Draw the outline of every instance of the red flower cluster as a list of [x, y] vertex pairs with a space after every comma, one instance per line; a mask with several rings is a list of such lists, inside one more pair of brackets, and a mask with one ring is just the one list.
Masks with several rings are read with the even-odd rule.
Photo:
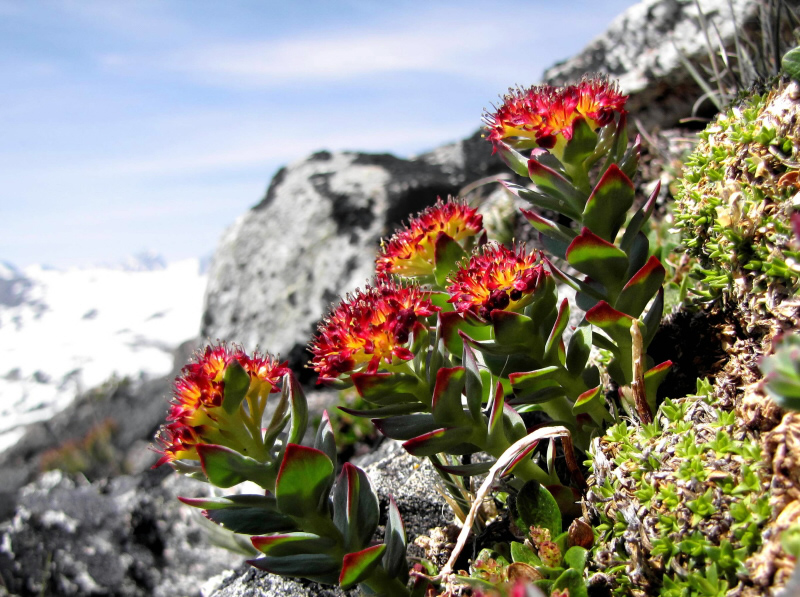
[[376, 270], [378, 274], [392, 274], [409, 277], [429, 275], [433, 273], [435, 248], [437, 239], [444, 234], [457, 241], [479, 234], [482, 229], [482, 216], [478, 214], [476, 209], [469, 208], [466, 204], [449, 197], [447, 203], [439, 199], [434, 206], [429, 207], [410, 220], [408, 225], [389, 239], [388, 243], [383, 244], [376, 261]]
[[549, 149], [554, 147], [560, 137], [567, 141], [572, 138], [574, 122], [583, 116], [594, 129], [609, 124], [614, 118], [614, 113], [623, 113], [627, 96], [621, 95], [616, 85], [603, 78], [584, 78], [580, 83], [559, 88], [548, 85], [534, 86], [528, 89], [510, 89], [502, 105], [493, 114], [487, 113], [483, 117], [489, 132], [488, 138], [496, 148], [500, 142], [519, 139], [535, 142], [537, 146]]
[[452, 302], [459, 313], [471, 315], [481, 320], [487, 321], [494, 310], [507, 310], [516, 311], [529, 304], [541, 276], [545, 274], [538, 252], [525, 253], [524, 247], [516, 247], [512, 250], [498, 244], [485, 245], [481, 252], [472, 256], [466, 267], [462, 267], [451, 276], [448, 291], [451, 297], [448, 302]]
[[409, 360], [414, 356], [406, 345], [414, 328], [421, 325], [419, 318], [431, 315], [440, 309], [432, 305], [428, 293], [415, 286], [403, 287], [388, 278], [378, 278], [374, 286], [367, 286], [363, 292], [359, 290], [338, 305], [319, 327], [319, 333], [309, 348], [313, 354], [312, 367], [319, 375], [319, 382], [331, 381], [343, 374], [365, 368], [370, 374], [377, 371], [382, 360], [390, 365], [394, 358]]
[[239, 363], [251, 378], [250, 387], [258, 392], [276, 392], [281, 378], [288, 370], [285, 363], [280, 365], [268, 355], [261, 356], [257, 353], [250, 357], [239, 347], [230, 348], [222, 344], [215, 346], [207, 346], [203, 352], [195, 354], [195, 360], [186, 365], [174, 382], [173, 397], [166, 423], [161, 429], [157, 438], [162, 456], [154, 467], [180, 459], [199, 460], [195, 447], [198, 443], [226, 443], [221, 431], [220, 410], [224, 395], [224, 375], [228, 366], [235, 361]]

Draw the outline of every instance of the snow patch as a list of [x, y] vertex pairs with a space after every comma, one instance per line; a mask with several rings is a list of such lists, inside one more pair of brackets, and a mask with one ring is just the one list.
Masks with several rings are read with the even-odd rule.
[[136, 259], [139, 267], [56, 270], [35, 266], [19, 271], [7, 264], [1, 264], [0, 280], [11, 281], [24, 288], [24, 300], [0, 302], [0, 451], [16, 442], [22, 433], [21, 426], [49, 418], [72, 402], [77, 394], [98, 386], [112, 377], [151, 378], [168, 374], [173, 367], [172, 351], [181, 343], [196, 336], [199, 331], [207, 276], [201, 270], [198, 258], [163, 265], [153, 255]]

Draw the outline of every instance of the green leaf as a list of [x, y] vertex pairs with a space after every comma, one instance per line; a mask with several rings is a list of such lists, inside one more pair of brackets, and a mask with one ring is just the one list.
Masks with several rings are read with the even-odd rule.
[[389, 494], [389, 506], [384, 542], [386, 546], [386, 551], [383, 558], [382, 564], [388, 575], [393, 578], [401, 578], [407, 575], [408, 565], [406, 558], [407, 542], [403, 522], [393, 496]]
[[[588, 311], [585, 316], [587, 321], [604, 331], [614, 343], [616, 348], [615, 355], [619, 368], [619, 372], [623, 374], [623, 379], [615, 379], [616, 382], [622, 385], [629, 385], [632, 380], [632, 341], [630, 333], [630, 329], [633, 318], [612, 308], [604, 301], [600, 301], [597, 305]], [[601, 335], [595, 335], [593, 339], [597, 344], [600, 339]], [[639, 322], [640, 327], [644, 327]]]
[[266, 555], [276, 557], [294, 556], [305, 554], [322, 554], [335, 545], [335, 540], [307, 532], [293, 532], [295, 533], [276, 534], [265, 536], [256, 536], [251, 538], [252, 543], [255, 548]]
[[465, 369], [465, 375], [464, 384], [467, 406], [474, 423], [480, 425], [483, 421], [481, 411], [483, 400], [483, 384], [480, 371], [474, 350], [464, 341], [462, 361]]
[[359, 468], [347, 462], [345, 463], [332, 491], [333, 519], [335, 525], [344, 538], [344, 549], [349, 550], [358, 550], [368, 543], [378, 525], [379, 513], [378, 499], [365, 472]]
[[327, 410], [323, 410], [321, 421], [318, 427], [313, 445], [314, 448], [321, 451], [327, 455], [331, 462], [337, 462], [337, 450], [335, 442], [335, 437]]
[[623, 279], [627, 281], [646, 264], [649, 256], [649, 241], [643, 232], [639, 232], [634, 238], [632, 245], [627, 253], [629, 261], [629, 264]]
[[662, 382], [664, 381], [672, 368], [673, 362], [668, 360], [650, 369], [644, 373], [644, 379], [645, 391], [648, 403], [652, 412], [656, 412], [656, 401], [657, 391]]
[[234, 533], [255, 534], [290, 531], [295, 529], [295, 524], [291, 519], [278, 511], [276, 501], [273, 496], [243, 494], [224, 497], [188, 498], [182, 497], [177, 498], [182, 502], [193, 507], [203, 509], [205, 517]]
[[278, 475], [275, 492], [279, 509], [283, 512], [294, 517], [303, 518], [311, 514], [316, 514], [322, 510], [330, 488], [334, 471], [334, 465], [330, 458], [321, 450], [294, 444], [288, 444]]
[[580, 220], [580, 215], [583, 209], [586, 198], [573, 184], [557, 171], [547, 166], [537, 159], [532, 158], [528, 163], [529, 176], [536, 186], [544, 192], [552, 195], [559, 200], [559, 212], [575, 220]]
[[557, 503], [549, 491], [539, 483], [532, 481], [528, 481], [521, 488], [517, 497], [516, 507], [519, 519], [517, 524], [520, 529], [527, 529], [532, 526], [550, 530], [550, 538], [554, 538], [562, 532], [562, 523], [560, 511]]
[[628, 211], [632, 205], [635, 193], [633, 183], [619, 168], [616, 164], [612, 164], [605, 172], [591, 194], [584, 208], [582, 221], [583, 225], [589, 228], [592, 232], [608, 242], [613, 242], [620, 228], [624, 224]]
[[287, 557], [276, 557], [266, 556], [247, 561], [248, 564], [271, 573], [285, 576], [306, 578], [310, 580], [326, 584], [336, 584], [339, 578], [340, 562], [332, 556], [324, 554], [301, 554]]
[[213, 444], [197, 444], [196, 449], [200, 459], [202, 468], [210, 483], [218, 487], [227, 488], [248, 480], [259, 484], [267, 489], [271, 489], [272, 482], [270, 470], [268, 466], [227, 447]]
[[660, 192], [661, 184], [660, 179], [656, 184], [655, 188], [646, 202], [633, 216], [627, 226], [620, 244], [620, 248], [628, 254], [635, 237], [636, 237], [644, 224], [649, 218], [653, 211]]
[[222, 510], [207, 510], [203, 513], [206, 518], [231, 532], [249, 535], [255, 535], [278, 532], [294, 531], [297, 527], [293, 520], [276, 509], [252, 508], [233, 508]]
[[649, 302], [662, 286], [666, 272], [660, 261], [653, 255], [647, 262], [626, 284], [621, 291], [615, 306], [618, 310], [637, 318]]
[[633, 144], [624, 154], [621, 159], [617, 162], [620, 168], [629, 178], [633, 178], [638, 169], [638, 165], [641, 153], [641, 136], [638, 134]]
[[236, 412], [246, 395], [250, 385], [250, 376], [238, 361], [234, 360], [227, 366], [223, 376], [224, 386], [222, 406], [225, 412], [230, 415]]
[[342, 589], [347, 589], [368, 578], [379, 562], [386, 549], [386, 544], [379, 544], [362, 550], [357, 552], [346, 554], [343, 559], [339, 582]]
[[[536, 212], [523, 209], [520, 209], [523, 215], [536, 231], [545, 236], [556, 240], [567, 245], [575, 238], [577, 232], [571, 228], [547, 219], [537, 214]], [[564, 258], [562, 253], [557, 256]]]
[[479, 351], [481, 346], [486, 347], [495, 346], [495, 354], [505, 355], [523, 352], [530, 358], [540, 360], [544, 353], [544, 342], [538, 333], [537, 321], [524, 315], [510, 311], [494, 310], [492, 314], [492, 327], [494, 331], [495, 341], [492, 345], [486, 343], [478, 345]]
[[567, 589], [570, 597], [588, 597], [588, 592], [583, 577], [583, 573], [570, 567], [562, 573], [555, 581], [552, 586], [552, 591]]
[[351, 377], [360, 396], [369, 402], [381, 406], [403, 402], [408, 403], [422, 401], [428, 398], [427, 393], [427, 385], [415, 375], [402, 373], [382, 372], [378, 373], [353, 373]]
[[496, 145], [501, 158], [508, 167], [518, 175], [525, 177], [528, 175], [528, 159], [518, 152], [510, 147], [506, 144], [501, 142]]
[[429, 406], [421, 402], [414, 402], [412, 403], [404, 403], [385, 406], [367, 410], [360, 410], [339, 406], [339, 410], [353, 416], [364, 418], [380, 418], [398, 415], [412, 414], [427, 411]]
[[466, 257], [467, 255], [463, 248], [452, 238], [443, 232], [439, 232], [435, 241], [434, 252], [434, 273], [437, 284], [441, 287], [447, 286], [447, 279], [451, 272], [456, 271], [458, 262]]
[[588, 552], [585, 548], [578, 546], [573, 546], [568, 549], [564, 555], [564, 561], [568, 567], [573, 569], [582, 574], [586, 564]]
[[541, 566], [542, 562], [539, 558], [528, 545], [516, 541], [512, 541], [510, 547], [510, 551], [513, 562], [519, 562], [528, 564], [534, 566]]
[[439, 320], [441, 331], [441, 336], [448, 351], [456, 357], [461, 358], [463, 347], [463, 341], [459, 333], [460, 331], [466, 333], [469, 337], [478, 341], [490, 339], [491, 333], [491, 328], [487, 325], [474, 325], [466, 320], [457, 312], [439, 312]]
[[567, 249], [567, 260], [575, 269], [599, 282], [613, 295], [621, 288], [624, 282], [623, 278], [628, 267], [628, 256], [619, 248], [591, 232], [588, 228], [584, 227]]
[[[527, 429], [523, 419], [514, 407], [507, 403], [503, 404], [503, 429], [509, 443], [513, 443], [525, 436], [527, 433]], [[511, 468], [528, 456], [528, 452], [524, 452], [512, 463]]]
[[463, 425], [467, 426], [471, 424], [471, 418], [463, 409], [461, 398], [461, 394], [465, 384], [465, 367], [445, 368], [437, 370], [436, 381], [432, 401], [432, 412], [434, 420], [440, 425], [457, 426]]
[[642, 320], [644, 325], [643, 340], [643, 346], [647, 348], [655, 336], [660, 325], [664, 306], [664, 290], [662, 286], [657, 292], [655, 298], [648, 311]]
[[285, 392], [288, 386], [288, 397], [290, 405], [291, 419], [291, 425], [288, 437], [285, 443], [301, 443], [308, 426], [308, 408], [305, 395], [294, 373], [290, 371], [284, 378], [281, 392]]
[[453, 427], [437, 429], [408, 440], [403, 443], [403, 447], [412, 455], [417, 456], [430, 456], [437, 453], [446, 452], [469, 440], [472, 435], [472, 429], [469, 427]]
[[[562, 514], [562, 521], [577, 518], [582, 515], [581, 498], [580, 492], [574, 488], [561, 485], [549, 485], [547, 488], [557, 503]], [[548, 450], [555, 444], [551, 441]]]
[[436, 429], [439, 427], [430, 413], [420, 414], [402, 415], [373, 420], [373, 423], [381, 434], [389, 438], [397, 440], [408, 440]]
[[573, 121], [573, 136], [567, 143], [564, 149], [563, 156], [563, 162], [576, 165], [581, 163], [592, 155], [597, 144], [598, 136], [582, 116]]
[[487, 448], [498, 448], [507, 445], [503, 427], [504, 392], [502, 383], [498, 381], [495, 387], [495, 391], [490, 397], [488, 405], [488, 415], [489, 419], [487, 437]]
[[782, 59], [781, 65], [784, 71], [793, 79], [800, 82], [800, 47], [795, 47], [784, 55]]
[[552, 381], [562, 369], [558, 366], [554, 365], [536, 370], [527, 372], [518, 372], [509, 374], [509, 380], [515, 393], [520, 390], [537, 390], [552, 386]]
[[563, 334], [569, 323], [570, 310], [568, 300], [565, 298], [560, 305], [557, 318], [555, 322], [545, 345], [544, 358], [548, 360], [552, 360], [556, 356], [555, 352], [561, 344]]
[[567, 217], [573, 220], [580, 220], [581, 209], [574, 207], [562, 198], [556, 197], [515, 184], [505, 181], [499, 181], [502, 186], [513, 195], [522, 199], [541, 209], [554, 211]]
[[568, 371], [574, 376], [580, 375], [583, 371], [590, 356], [592, 341], [592, 335], [591, 326], [584, 321], [575, 330], [571, 338], [567, 349], [566, 360], [566, 366]]
[[[605, 412], [604, 395], [602, 391], [602, 386], [598, 386], [583, 393], [578, 397], [573, 405], [572, 413], [576, 415], [587, 413], [594, 419], [596, 423], [601, 424], [603, 419], [607, 418]], [[596, 416], [600, 418], [600, 421], [595, 419]]]

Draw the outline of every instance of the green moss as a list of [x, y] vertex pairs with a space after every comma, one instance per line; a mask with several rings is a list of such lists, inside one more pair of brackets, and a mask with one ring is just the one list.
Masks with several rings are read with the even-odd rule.
[[760, 547], [762, 532], [771, 515], [766, 470], [763, 465], [758, 441], [734, 425], [731, 413], [719, 407], [712, 397], [712, 387], [700, 381], [696, 395], [663, 403], [653, 424], [646, 429], [618, 423], [594, 444], [590, 462], [594, 485], [587, 500], [596, 524], [597, 540], [590, 559], [611, 572], [615, 595], [648, 594], [667, 596], [678, 595], [722, 595], [740, 583], [747, 584], [748, 573], [745, 562]]
[[800, 156], [800, 129], [797, 124], [800, 113], [800, 90], [795, 86], [781, 85], [767, 95], [753, 95], [740, 106], [728, 109], [701, 133], [701, 142], [687, 161], [674, 210], [674, 229], [680, 233], [682, 246], [698, 261], [693, 273], [708, 286], [707, 296], [712, 296], [723, 290], [763, 291], [772, 288], [785, 288], [789, 294], [797, 293], [800, 283], [800, 255], [790, 220], [792, 213], [800, 207], [798, 176]]

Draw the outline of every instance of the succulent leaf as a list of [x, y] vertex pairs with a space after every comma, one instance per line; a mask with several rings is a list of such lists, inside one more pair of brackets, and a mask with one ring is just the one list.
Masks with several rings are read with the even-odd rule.
[[429, 406], [421, 402], [407, 403], [395, 404], [368, 410], [364, 410], [352, 409], [348, 407], [338, 406], [339, 410], [353, 416], [364, 418], [379, 418], [424, 412], [428, 410]]
[[334, 524], [343, 536], [345, 550], [357, 550], [367, 543], [377, 528], [379, 516], [379, 507], [377, 497], [365, 472], [348, 462], [344, 464], [341, 472], [332, 490], [333, 516]]
[[573, 207], [562, 199], [506, 181], [499, 181], [511, 194], [520, 198], [539, 208], [554, 211], [575, 220], [579, 219], [581, 211], [577, 207]]
[[330, 419], [327, 410], [323, 410], [321, 421], [317, 429], [314, 442], [313, 447], [325, 453], [332, 462], [336, 462], [337, 458], [337, 450], [335, 442], [335, 437]]
[[628, 256], [619, 248], [596, 235], [585, 226], [567, 249], [567, 261], [577, 270], [589, 276], [604, 285], [610, 294], [615, 294], [623, 285], [623, 277], [628, 267]]
[[403, 447], [411, 454], [415, 456], [430, 456], [442, 452], [447, 452], [455, 447], [468, 441], [472, 435], [472, 429], [469, 427], [450, 427], [437, 429], [408, 440], [403, 443]]
[[533, 481], [527, 481], [518, 493], [516, 502], [517, 514], [517, 526], [522, 529], [527, 529], [531, 527], [546, 529], [550, 532], [550, 537], [554, 538], [562, 532], [562, 520], [560, 511], [557, 503], [550, 492], [540, 483]]
[[552, 360], [554, 352], [562, 341], [563, 334], [569, 322], [570, 311], [568, 300], [565, 298], [560, 305], [557, 318], [549, 335], [545, 345], [544, 357], [548, 360]]
[[634, 194], [634, 186], [630, 179], [613, 163], [605, 172], [595, 187], [586, 204], [583, 212], [582, 223], [597, 235], [605, 240], [613, 243], [620, 228], [624, 224], [628, 211], [633, 204]]
[[448, 275], [457, 268], [457, 264], [460, 260], [464, 259], [467, 255], [463, 248], [452, 238], [441, 231], [435, 240], [434, 259], [434, 274], [437, 284], [442, 287], [446, 286]]
[[389, 502], [387, 522], [385, 532], [384, 544], [386, 545], [386, 550], [383, 556], [382, 565], [390, 577], [398, 578], [402, 578], [407, 574], [408, 568], [406, 557], [407, 543], [405, 530], [403, 522], [393, 496], [389, 494]]
[[415, 375], [402, 373], [379, 372], [377, 373], [353, 373], [351, 377], [360, 396], [369, 402], [381, 406], [402, 402], [417, 402], [427, 397], [427, 385]]
[[466, 369], [462, 367], [445, 368], [444, 367], [437, 372], [432, 401], [432, 412], [434, 420], [440, 425], [447, 425], [458, 426], [471, 424], [471, 418], [463, 409], [461, 395], [465, 385], [465, 377]]
[[568, 346], [566, 356], [566, 366], [568, 371], [574, 376], [579, 375], [583, 372], [591, 352], [592, 340], [592, 333], [591, 326], [582, 323], [574, 331]]
[[326, 453], [320, 450], [295, 444], [288, 444], [276, 483], [276, 495], [278, 507], [282, 512], [294, 517], [303, 518], [313, 513], [320, 512], [327, 497], [333, 479], [334, 467], [333, 463]]
[[241, 364], [237, 360], [233, 360], [226, 368], [223, 375], [224, 387], [222, 407], [229, 416], [237, 411], [242, 401], [245, 397], [250, 386], [250, 376]]
[[645, 264], [624, 286], [615, 304], [616, 309], [634, 317], [638, 317], [649, 302], [662, 286], [666, 272], [658, 257], [652, 256]]
[[432, 431], [439, 427], [431, 414], [425, 413], [421, 414], [402, 415], [378, 419], [373, 419], [373, 423], [381, 434], [392, 439], [404, 441]]
[[547, 166], [533, 157], [528, 163], [529, 177], [543, 192], [550, 194], [559, 200], [559, 213], [579, 221], [585, 200], [585, 196], [566, 178], [556, 170]]
[[376, 566], [380, 563], [380, 559], [383, 555], [386, 549], [386, 544], [380, 544], [355, 552], [346, 554], [344, 557], [339, 578], [339, 584], [342, 589], [347, 589], [368, 578]]
[[573, 125], [572, 138], [566, 143], [563, 154], [563, 161], [569, 164], [578, 165], [591, 156], [594, 151], [598, 141], [598, 136], [584, 117], [575, 118]]
[[268, 556], [279, 557], [292, 556], [306, 554], [323, 554], [336, 544], [333, 539], [306, 532], [295, 532], [293, 533], [275, 534], [267, 536], [255, 536], [251, 538], [252, 545], [261, 552]]
[[210, 483], [218, 487], [227, 488], [247, 480], [255, 482], [266, 488], [270, 489], [274, 481], [271, 474], [269, 466], [256, 460], [224, 446], [212, 444], [198, 444], [196, 448], [201, 462], [202, 469]]
[[462, 360], [465, 370], [465, 375], [464, 384], [467, 406], [474, 423], [479, 424], [483, 422], [481, 411], [483, 400], [483, 384], [477, 359], [474, 350], [464, 341], [463, 355]]
[[247, 560], [248, 564], [271, 573], [286, 576], [299, 577], [326, 584], [336, 584], [339, 578], [340, 568], [340, 562], [335, 558], [326, 554], [299, 554], [286, 557], [263, 556], [254, 560]]
[[631, 245], [635, 237], [640, 231], [642, 227], [647, 221], [653, 212], [661, 187], [661, 181], [659, 180], [650, 196], [646, 202], [633, 216], [627, 226], [620, 243], [620, 248], [628, 254]]

